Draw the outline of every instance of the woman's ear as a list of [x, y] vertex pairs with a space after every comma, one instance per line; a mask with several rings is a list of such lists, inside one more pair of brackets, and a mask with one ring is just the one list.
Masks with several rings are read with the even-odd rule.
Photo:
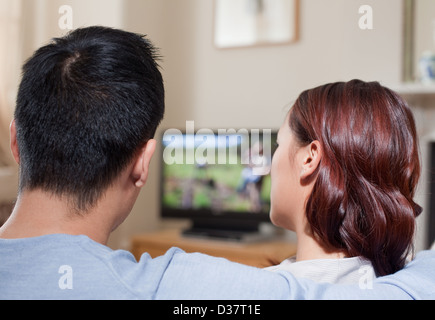
[[10, 148], [13, 156], [18, 165], [19, 163], [20, 165], [19, 146], [18, 148], [17, 135], [15, 119], [14, 121], [13, 119], [10, 125]]
[[323, 155], [321, 146], [318, 140], [312, 142], [304, 148], [304, 154], [301, 173], [301, 179], [304, 180], [308, 178], [315, 173], [321, 161]]
[[134, 183], [137, 188], [142, 188], [146, 183], [148, 177], [149, 167], [152, 158], [155, 151], [157, 142], [153, 139], [150, 139], [142, 149], [137, 159], [133, 169], [132, 176], [134, 180]]

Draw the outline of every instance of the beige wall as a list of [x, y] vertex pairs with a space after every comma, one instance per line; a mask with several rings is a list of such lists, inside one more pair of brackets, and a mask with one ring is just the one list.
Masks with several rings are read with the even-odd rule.
[[[50, 38], [65, 33], [57, 27], [59, 6], [63, 4], [70, 4], [74, 13], [74, 27], [96, 24], [101, 24], [147, 34], [160, 49], [164, 57], [161, 63], [167, 91], [167, 115], [162, 127], [167, 128], [171, 127], [184, 128], [186, 120], [195, 120], [195, 128], [278, 128], [283, 120], [286, 111], [302, 90], [328, 82], [358, 78], [366, 80], [379, 80], [388, 85], [399, 83], [401, 74], [401, 21], [402, 13], [401, 0], [367, 0], [363, 3], [372, 5], [374, 14], [374, 30], [360, 30], [358, 26], [360, 0], [301, 0], [300, 13], [300, 40], [295, 44], [280, 46], [217, 50], [213, 44], [213, 0], [25, 0], [27, 8], [25, 18], [25, 42], [24, 51], [27, 56], [35, 49]], [[127, 247], [130, 235], [160, 227], [159, 212], [159, 157], [153, 159], [150, 178], [129, 218], [112, 236], [110, 244], [114, 247]]]
[[418, 68], [418, 62], [424, 51], [430, 51], [435, 54], [435, 1], [431, 0], [417, 0], [415, 3], [415, 17], [416, 15], [415, 24], [415, 46], [414, 55], [415, 53], [414, 61], [415, 75], [417, 78], [421, 75]]
[[52, 38], [64, 35], [69, 30], [61, 30], [58, 25], [59, 17], [60, 19], [59, 8], [63, 5], [69, 5], [73, 10], [73, 20], [74, 28], [98, 24], [121, 28], [123, 20], [123, 0], [73, 0], [69, 1], [57, 0], [22, 0], [23, 4], [23, 35], [24, 59], [31, 55], [34, 50], [46, 43]]

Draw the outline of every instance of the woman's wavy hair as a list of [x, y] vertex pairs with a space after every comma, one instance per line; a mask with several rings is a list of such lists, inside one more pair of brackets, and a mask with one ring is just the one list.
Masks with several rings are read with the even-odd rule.
[[361, 256], [371, 261], [377, 275], [381, 276], [393, 273], [401, 269], [405, 264], [407, 256], [413, 249], [412, 243], [415, 231], [415, 220], [422, 210], [413, 200], [414, 195], [420, 175], [420, 164], [416, 128], [412, 112], [406, 103], [398, 94], [376, 82], [365, 82], [358, 80], [324, 85], [302, 93], [291, 110], [289, 124], [301, 145], [307, 145], [316, 140], [320, 142], [323, 152], [323, 156], [317, 172], [318, 176], [311, 194], [306, 205], [306, 215], [313, 233], [327, 248], [343, 250], [350, 256]]

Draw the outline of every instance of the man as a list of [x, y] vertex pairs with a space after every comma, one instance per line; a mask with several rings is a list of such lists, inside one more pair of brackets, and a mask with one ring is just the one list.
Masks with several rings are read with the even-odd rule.
[[162, 78], [156, 62], [156, 51], [145, 37], [123, 31], [101, 27], [91, 27], [78, 30], [38, 50], [23, 68], [23, 76], [18, 94], [15, 118], [11, 125], [11, 150], [20, 167], [19, 196], [12, 216], [0, 230], [0, 299], [246, 299], [421, 298], [434, 297], [427, 283], [434, 283], [434, 253], [424, 253], [419, 259], [397, 275], [369, 284], [353, 287], [318, 285], [305, 280], [298, 280], [288, 273], [273, 273], [198, 254], [186, 254], [175, 248], [160, 258], [152, 259], [146, 254], [137, 262], [128, 252], [111, 250], [105, 245], [110, 234], [127, 217], [141, 189], [146, 184], [149, 164], [156, 146], [153, 136], [164, 114], [164, 91]]

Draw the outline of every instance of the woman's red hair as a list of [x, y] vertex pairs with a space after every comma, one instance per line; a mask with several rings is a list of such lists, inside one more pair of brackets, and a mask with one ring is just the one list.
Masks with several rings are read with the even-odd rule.
[[329, 84], [303, 92], [295, 103], [290, 115], [290, 126], [301, 145], [307, 145], [316, 140], [320, 142], [323, 154], [313, 191], [306, 204], [306, 216], [314, 235], [328, 248], [343, 250], [350, 256], [363, 256], [371, 261], [378, 276], [394, 273], [402, 268], [411, 249], [415, 230], [415, 219], [421, 212], [421, 208], [413, 200], [414, 195], [420, 175], [420, 166], [416, 128], [412, 112], [405, 102], [399, 95], [375, 82], [368, 83], [358, 80]]

